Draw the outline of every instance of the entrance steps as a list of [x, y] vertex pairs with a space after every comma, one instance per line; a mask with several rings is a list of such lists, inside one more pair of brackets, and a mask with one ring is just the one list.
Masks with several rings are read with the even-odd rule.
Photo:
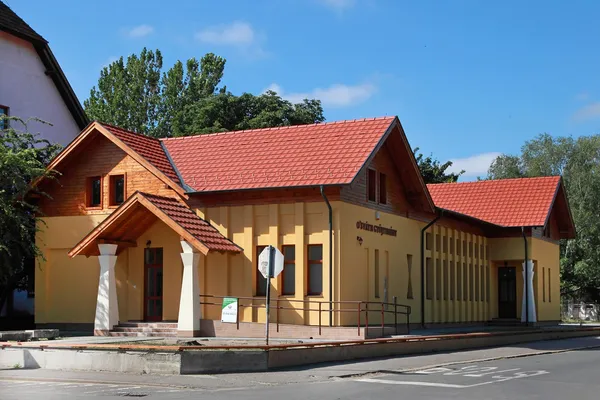
[[177, 323], [164, 323], [158, 322], [154, 323], [136, 322], [123, 322], [116, 326], [109, 332], [109, 336], [128, 337], [177, 337]]

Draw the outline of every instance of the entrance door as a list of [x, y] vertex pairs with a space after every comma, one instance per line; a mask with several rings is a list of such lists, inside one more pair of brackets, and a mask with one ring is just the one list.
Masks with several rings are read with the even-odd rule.
[[513, 319], [517, 317], [516, 282], [516, 267], [498, 267], [498, 314], [499, 318]]
[[162, 321], [163, 295], [163, 248], [146, 248], [144, 260], [145, 279], [144, 298], [144, 321]]

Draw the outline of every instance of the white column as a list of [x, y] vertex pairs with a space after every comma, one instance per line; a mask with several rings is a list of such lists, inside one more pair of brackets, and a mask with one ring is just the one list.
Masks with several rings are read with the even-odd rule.
[[[532, 260], [528, 260], [522, 264], [523, 268], [522, 272], [524, 285], [523, 286], [522, 312], [521, 322], [537, 322], [535, 303], [534, 290], [533, 286], [534, 268], [534, 264]], [[528, 293], [528, 297], [529, 313], [528, 312], [529, 321], [526, 321], [526, 293]], [[525, 273], [527, 267], [528, 280], [526, 282]]]
[[178, 322], [178, 336], [198, 336], [200, 333], [200, 320], [201, 316], [200, 307], [200, 293], [198, 268], [200, 255], [187, 241], [181, 241], [181, 245], [183, 250], [181, 254], [183, 265], [183, 276], [179, 309]]
[[95, 316], [94, 335], [106, 335], [113, 327], [119, 323], [118, 305], [117, 296], [115, 271], [114, 269], [117, 258], [116, 253], [118, 245], [113, 244], [98, 244], [100, 254], [98, 258], [100, 265], [100, 274], [98, 288], [96, 311]]

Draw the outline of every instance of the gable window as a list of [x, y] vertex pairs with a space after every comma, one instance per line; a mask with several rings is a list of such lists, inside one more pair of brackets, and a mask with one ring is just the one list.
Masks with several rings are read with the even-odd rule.
[[379, 203], [382, 204], [387, 204], [387, 191], [386, 176], [384, 173], [380, 173], [379, 176]]
[[88, 178], [87, 187], [87, 207], [102, 207], [102, 180], [100, 176], [95, 176], [97, 177], [92, 177]]
[[368, 169], [367, 185], [368, 187], [368, 201], [375, 202], [376, 202], [376, 195], [377, 189], [376, 191], [377, 183], [377, 175], [376, 171], [372, 169]]
[[323, 252], [322, 245], [308, 245], [308, 295], [322, 295], [323, 285], [323, 262], [322, 258]]
[[284, 268], [282, 272], [282, 295], [294, 295], [295, 293], [295, 245], [283, 245], [284, 264]]
[[258, 269], [259, 257], [262, 252], [267, 246], [256, 246], [256, 266], [255, 270], [257, 275], [256, 284], [256, 296], [266, 296], [267, 280], [261, 273]]
[[3, 118], [4, 116], [7, 117], [9, 116], [9, 107], [0, 105], [0, 130], [8, 129], [9, 125], [9, 121]]
[[109, 206], [118, 206], [124, 202], [125, 194], [125, 175], [111, 175], [110, 178], [110, 201]]

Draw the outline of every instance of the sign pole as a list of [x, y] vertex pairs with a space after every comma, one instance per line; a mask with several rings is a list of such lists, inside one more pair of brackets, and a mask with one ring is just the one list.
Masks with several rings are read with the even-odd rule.
[[274, 274], [275, 254], [275, 249], [273, 246], [269, 246], [269, 261], [267, 270], [266, 285], [266, 325], [265, 329], [266, 341], [266, 345], [269, 345], [269, 336], [270, 314], [270, 282], [271, 278]]

